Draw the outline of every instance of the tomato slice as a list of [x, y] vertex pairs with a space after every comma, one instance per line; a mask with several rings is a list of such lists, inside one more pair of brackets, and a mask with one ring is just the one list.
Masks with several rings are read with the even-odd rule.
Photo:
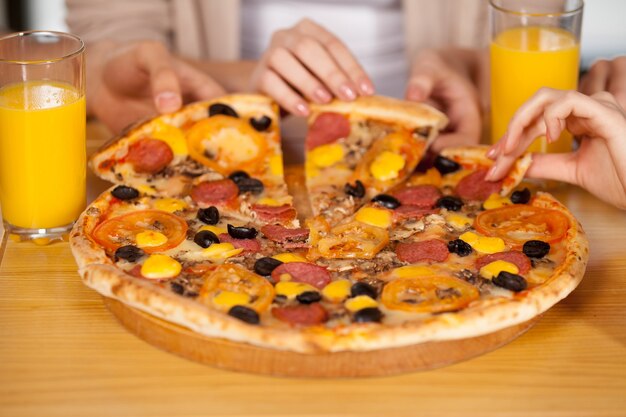
[[243, 169], [250, 174], [261, 170], [267, 151], [267, 145], [265, 137], [254, 129], [247, 123], [241, 119], [221, 115], [217, 115], [198, 122], [191, 127], [187, 133], [187, 139], [189, 154], [196, 160], [208, 167], [222, 174], [227, 175], [237, 170]]
[[372, 259], [376, 254], [382, 250], [389, 241], [389, 235], [386, 229], [368, 225], [357, 221], [354, 221], [349, 223], [332, 228], [328, 236], [321, 238], [317, 241], [317, 246], [309, 252], [309, 258], [315, 258], [319, 257], [344, 259], [347, 258], [357, 258]]
[[275, 294], [273, 285], [266, 279], [236, 264], [224, 264], [215, 268], [215, 271], [209, 272], [205, 282], [200, 292], [200, 299], [209, 305], [220, 310], [225, 310], [225, 305], [214, 302], [215, 297], [222, 292], [227, 292], [244, 295], [248, 296], [248, 301], [245, 306], [251, 308], [260, 313], [268, 309], [272, 302]]
[[414, 277], [400, 278], [390, 282], [384, 287], [381, 297], [381, 301], [388, 309], [419, 313], [438, 313], [458, 310], [465, 307], [471, 302], [479, 297], [479, 290], [467, 282], [454, 277], [442, 275], [432, 275]]
[[112, 252], [123, 245], [136, 244], [136, 234], [146, 231], [156, 231], [166, 236], [167, 240], [161, 245], [141, 248], [148, 253], [165, 251], [177, 246], [185, 239], [188, 227], [185, 220], [173, 214], [158, 210], [142, 210], [128, 213], [107, 219], [98, 225], [94, 230], [92, 234], [93, 239], [100, 245]]
[[485, 235], [499, 237], [514, 248], [519, 249], [527, 240], [539, 240], [551, 243], [559, 241], [564, 237], [570, 226], [569, 218], [559, 211], [526, 205], [518, 204], [485, 211], [478, 215], [474, 223], [474, 229]]

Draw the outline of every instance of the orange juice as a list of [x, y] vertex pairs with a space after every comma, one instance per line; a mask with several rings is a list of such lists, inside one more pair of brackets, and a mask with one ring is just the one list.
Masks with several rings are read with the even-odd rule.
[[[519, 27], [504, 31], [497, 35], [490, 45], [491, 63], [491, 92], [492, 142], [496, 142], [505, 134], [509, 121], [519, 107], [543, 86], [559, 89], [577, 89], [579, 58], [579, 44], [571, 33], [563, 29], [546, 27]], [[538, 138], [528, 150], [537, 152], [568, 152], [572, 146], [572, 137], [568, 132], [564, 132], [559, 140], [551, 144], [546, 144], [545, 137]]]
[[85, 100], [74, 87], [68, 84], [49, 81], [32, 81], [23, 83], [11, 84], [0, 89], [0, 202], [4, 219], [13, 226], [31, 229], [60, 227], [74, 222], [84, 207], [86, 196], [85, 114]]

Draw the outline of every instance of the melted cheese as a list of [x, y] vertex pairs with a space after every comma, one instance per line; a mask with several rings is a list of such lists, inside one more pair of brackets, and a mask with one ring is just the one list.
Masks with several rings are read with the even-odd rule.
[[277, 254], [272, 257], [273, 258], [280, 261], [284, 263], [295, 262], [307, 262], [309, 261], [305, 258], [299, 255], [292, 253], [279, 253], [281, 254]]
[[499, 208], [507, 205], [511, 205], [512, 203], [508, 197], [503, 197], [496, 193], [492, 193], [488, 198], [483, 204], [483, 207], [488, 210]]
[[378, 303], [370, 297], [366, 295], [361, 295], [356, 297], [348, 299], [344, 304], [349, 311], [354, 312], [361, 310], [365, 308], [373, 308], [378, 307]]
[[487, 254], [491, 254], [501, 252], [505, 250], [506, 248], [504, 241], [500, 238], [496, 237], [487, 237], [478, 235], [472, 232], [464, 232], [459, 238], [467, 243], [475, 250], [480, 253]]
[[370, 172], [374, 178], [381, 181], [385, 181], [398, 178], [400, 171], [405, 167], [405, 160], [401, 155], [388, 151], [384, 151], [376, 157], [370, 166]]
[[344, 279], [339, 279], [341, 280], [334, 281], [325, 286], [322, 291], [322, 294], [324, 298], [332, 302], [339, 302], [345, 299], [350, 296], [351, 290], [351, 281]]
[[363, 207], [357, 212], [355, 216], [355, 220], [373, 226], [386, 229], [391, 225], [391, 214], [389, 210], [382, 209], [371, 207]]
[[137, 246], [141, 248], [150, 247], [156, 247], [165, 244], [169, 239], [162, 233], [150, 230], [147, 230], [136, 234], [135, 239]]
[[223, 290], [218, 293], [212, 298], [212, 303], [222, 310], [227, 311], [231, 308], [236, 305], [246, 305], [250, 303], [251, 297], [247, 294], [229, 291]]
[[213, 244], [206, 248], [202, 250], [203, 255], [207, 258], [211, 260], [221, 260], [226, 259], [239, 254], [243, 252], [243, 248], [236, 248], [230, 243], [221, 243], [217, 244]]
[[155, 279], [163, 279], [172, 278], [178, 275], [181, 271], [182, 267], [180, 263], [174, 259], [166, 255], [160, 254], [151, 254], [145, 261], [141, 268], [141, 275], [146, 278]]
[[180, 211], [184, 210], [188, 207], [187, 203], [182, 200], [173, 198], [161, 198], [155, 201], [154, 206], [156, 209], [172, 213], [176, 211]]
[[500, 259], [483, 266], [478, 273], [483, 277], [490, 280], [497, 276], [500, 272], [505, 271], [514, 274], [518, 274], [520, 269], [514, 264]]
[[299, 282], [285, 281], [279, 281], [275, 286], [275, 291], [277, 295], [281, 295], [286, 297], [289, 299], [293, 299], [299, 295], [305, 292], [317, 292], [316, 288], [308, 284]]
[[307, 160], [311, 162], [314, 166], [319, 168], [323, 168], [331, 166], [344, 159], [344, 151], [343, 147], [339, 144], [330, 144], [326, 145], [321, 145], [310, 151], [309, 151]]
[[269, 169], [272, 175], [279, 176], [277, 177], [282, 177], [284, 173], [283, 166], [283, 160], [282, 155], [278, 154], [274, 154], [276, 155], [272, 155], [269, 161]]

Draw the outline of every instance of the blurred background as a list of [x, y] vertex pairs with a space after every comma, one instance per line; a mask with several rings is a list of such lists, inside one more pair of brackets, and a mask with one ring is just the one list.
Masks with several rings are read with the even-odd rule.
[[[585, 7], [582, 32], [582, 70], [586, 68], [595, 60], [599, 58], [609, 58], [619, 54], [624, 54], [626, 47], [626, 25], [623, 24], [623, 20], [626, 15], [626, 0], [585, 0]], [[4, 32], [34, 29], [61, 30], [67, 30], [64, 19], [65, 8], [63, 0], [0, 0], [0, 32]]]

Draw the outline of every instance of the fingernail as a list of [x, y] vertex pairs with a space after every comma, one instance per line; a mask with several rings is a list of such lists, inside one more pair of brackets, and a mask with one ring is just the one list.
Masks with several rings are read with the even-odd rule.
[[372, 83], [367, 79], [361, 79], [359, 82], [359, 88], [362, 93], [366, 95], [370, 95], [374, 94], [374, 87]]
[[494, 165], [490, 168], [485, 177], [486, 180], [492, 180], [495, 173], [497, 169], [497, 166], [494, 162]]
[[407, 95], [407, 99], [415, 101], [420, 101], [422, 98], [422, 90], [418, 87], [420, 86], [412, 85], [408, 88]]
[[309, 109], [307, 105], [303, 103], [297, 103], [295, 107], [298, 114], [302, 116], [308, 116], [309, 114]]
[[322, 102], [325, 103], [329, 102], [332, 98], [331, 94], [325, 89], [321, 87], [317, 87], [314, 92], [314, 96]]
[[345, 84], [341, 86], [340, 86], [339, 90], [344, 99], [350, 100], [354, 100], [356, 97], [356, 93], [349, 85]]
[[181, 107], [182, 103], [181, 97], [177, 94], [173, 92], [162, 92], [157, 95], [155, 101], [157, 109], [161, 112], [164, 113], [172, 112], [177, 110]]
[[495, 147], [493, 147], [489, 149], [486, 154], [486, 157], [490, 158], [490, 159], [495, 157], [497, 153], [497, 151]]

